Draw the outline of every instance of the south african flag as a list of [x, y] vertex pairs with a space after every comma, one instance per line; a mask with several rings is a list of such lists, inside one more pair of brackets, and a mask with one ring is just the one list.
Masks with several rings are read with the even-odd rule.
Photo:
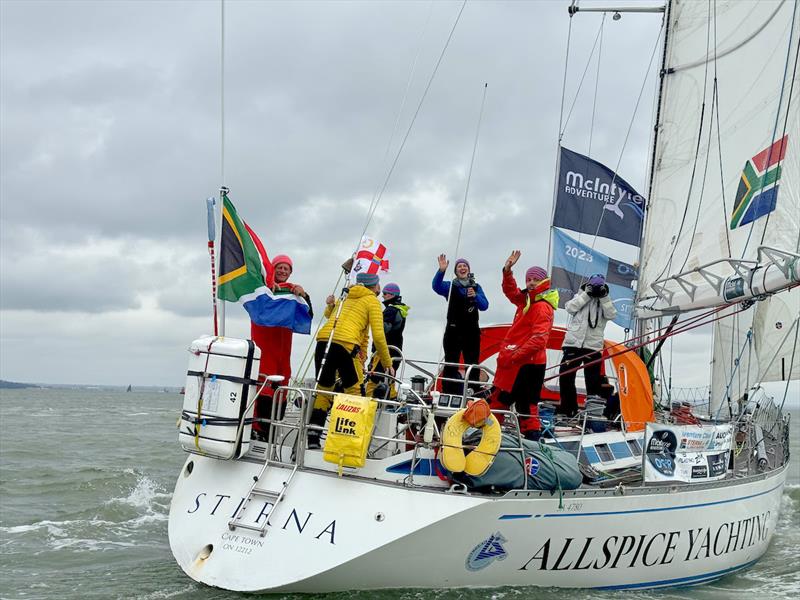
[[735, 198], [733, 211], [730, 224], [730, 230], [747, 224], [775, 210], [778, 192], [778, 183], [781, 176], [781, 162], [784, 158], [788, 142], [788, 135], [785, 136], [757, 154], [745, 163]]

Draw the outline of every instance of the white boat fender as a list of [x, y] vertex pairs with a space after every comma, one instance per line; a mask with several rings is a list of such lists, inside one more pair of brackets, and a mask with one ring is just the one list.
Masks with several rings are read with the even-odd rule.
[[[448, 419], [442, 433], [442, 445], [441, 460], [444, 467], [454, 473], [462, 472], [474, 476], [479, 476], [485, 473], [492, 464], [500, 447], [502, 436], [500, 424], [495, 416], [491, 414], [487, 403], [483, 399], [472, 403], [466, 408], [458, 411]], [[465, 455], [463, 443], [463, 435], [471, 426], [481, 430], [481, 439], [477, 446]]]

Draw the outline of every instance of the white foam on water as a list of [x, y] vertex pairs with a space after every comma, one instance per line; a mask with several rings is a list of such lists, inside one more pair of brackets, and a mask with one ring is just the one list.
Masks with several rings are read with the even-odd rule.
[[79, 538], [68, 538], [61, 540], [54, 540], [49, 544], [50, 550], [61, 550], [67, 548], [77, 551], [91, 551], [89, 552], [109, 550], [113, 548], [126, 548], [139, 546], [139, 544], [131, 542], [125, 542], [110, 540], [102, 540]]
[[[191, 584], [182, 588], [170, 591], [158, 590], [144, 595], [136, 596], [134, 600], [157, 600], [166, 599], [190, 593], [195, 592], [199, 589], [199, 586], [195, 584]], [[131, 597], [128, 596], [118, 598], [127, 600]]]
[[138, 477], [136, 484], [127, 496], [109, 499], [105, 504], [107, 505], [119, 503], [145, 510], [149, 512], [154, 512], [154, 506], [161, 508], [159, 505], [168, 504], [171, 497], [171, 493], [161, 490], [159, 485], [153, 480], [145, 475], [139, 476], [131, 469], [125, 469], [123, 473], [137, 475]]
[[63, 527], [78, 523], [83, 523], [83, 521], [56, 521], [44, 520], [32, 524], [7, 527], [0, 527], [0, 532], [10, 534], [20, 534], [45, 528], [49, 536], [64, 538], [67, 534]]

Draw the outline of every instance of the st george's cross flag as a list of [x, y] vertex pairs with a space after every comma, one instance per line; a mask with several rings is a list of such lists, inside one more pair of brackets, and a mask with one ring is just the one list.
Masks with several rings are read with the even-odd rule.
[[228, 197], [224, 194], [223, 199], [222, 222], [219, 255], [219, 275], [218, 298], [232, 302], [240, 301], [255, 324], [270, 327], [286, 327], [297, 333], [310, 334], [311, 322], [310, 308], [304, 299], [293, 294], [286, 294], [273, 291], [272, 287], [273, 277], [272, 267], [264, 247], [257, 235], [240, 217]]
[[355, 255], [353, 266], [350, 273], [349, 280], [351, 285], [355, 283], [356, 276], [360, 273], [383, 274], [389, 272], [389, 252], [385, 245], [370, 236], [363, 236], [358, 250]]

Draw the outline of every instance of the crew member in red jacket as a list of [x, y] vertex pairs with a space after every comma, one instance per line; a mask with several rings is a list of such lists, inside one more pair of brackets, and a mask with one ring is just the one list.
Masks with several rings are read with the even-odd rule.
[[[291, 357], [293, 332], [290, 328], [261, 326], [251, 321], [251, 338], [261, 351], [261, 355], [259, 372], [263, 375], [281, 375], [285, 378], [281, 382], [267, 385], [256, 399], [254, 417], [259, 418], [270, 418], [272, 402], [275, 389], [282, 385], [287, 385], [291, 376]], [[293, 262], [289, 256], [280, 254], [272, 260], [274, 279], [273, 294], [294, 294], [305, 299], [311, 313], [311, 301], [302, 286], [287, 282], [293, 270]], [[254, 422], [253, 427], [254, 437], [265, 440], [269, 429], [267, 424]], [[285, 402], [280, 402], [276, 418], [282, 419], [285, 408]]]
[[513, 403], [520, 418], [520, 430], [526, 438], [537, 439], [539, 435], [538, 405], [546, 367], [546, 349], [554, 318], [554, 312], [558, 305], [558, 291], [550, 288], [550, 279], [545, 269], [535, 266], [526, 271], [526, 289], [519, 289], [511, 270], [521, 256], [521, 252], [517, 249], [511, 253], [503, 268], [502, 290], [506, 296], [517, 308], [512, 324], [506, 335], [498, 355], [496, 375], [494, 381], [495, 390], [492, 396], [492, 409], [507, 410]]

